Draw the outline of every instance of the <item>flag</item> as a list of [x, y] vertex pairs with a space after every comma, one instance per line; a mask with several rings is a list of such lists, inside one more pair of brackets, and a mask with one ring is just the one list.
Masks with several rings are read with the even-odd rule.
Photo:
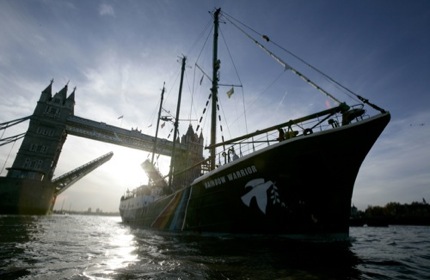
[[122, 115], [118, 117], [118, 119], [122, 119], [123, 117], [123, 115]]
[[228, 93], [226, 93], [229, 99], [234, 92], [234, 87], [233, 87], [228, 91], [226, 92]]

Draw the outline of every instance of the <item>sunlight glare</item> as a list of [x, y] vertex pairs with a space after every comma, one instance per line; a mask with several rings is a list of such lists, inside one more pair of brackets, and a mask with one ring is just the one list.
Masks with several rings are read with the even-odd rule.
[[118, 228], [116, 233], [112, 235], [109, 246], [108, 247], [113, 249], [107, 251], [106, 255], [109, 259], [105, 262], [109, 270], [114, 271], [120, 268], [123, 268], [137, 261], [138, 257], [136, 253], [137, 249], [136, 242], [134, 241], [134, 237], [130, 232], [129, 228]]

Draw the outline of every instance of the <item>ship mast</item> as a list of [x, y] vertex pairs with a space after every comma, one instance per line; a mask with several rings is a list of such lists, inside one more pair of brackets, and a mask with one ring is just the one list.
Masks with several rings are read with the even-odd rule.
[[211, 90], [212, 98], [211, 125], [210, 154], [210, 171], [215, 169], [216, 146], [215, 148], [216, 140], [216, 130], [217, 122], [216, 122], [218, 91], [218, 82], [219, 76], [218, 74], [220, 66], [220, 62], [217, 56], [218, 46], [218, 36], [219, 20], [219, 16], [221, 11], [220, 7], [214, 11], [214, 26], [213, 49], [213, 65], [212, 86]]
[[169, 187], [171, 191], [172, 189], [172, 180], [174, 165], [173, 167], [174, 162], [176, 145], [176, 140], [178, 131], [179, 117], [181, 101], [183, 82], [185, 69], [186, 59], [185, 55], [182, 59], [181, 75], [180, 82], [178, 98], [177, 106], [176, 115], [174, 126], [174, 130], [173, 143], [172, 153], [170, 165], [169, 178]]
[[165, 85], [163, 83], [163, 86], [161, 94], [161, 98], [160, 105], [159, 109], [157, 122], [155, 136], [154, 142], [152, 155], [151, 162], [153, 165], [154, 163], [154, 159], [156, 151], [157, 142], [158, 136], [159, 124], [161, 116], [162, 107], [164, 96], [165, 89]]

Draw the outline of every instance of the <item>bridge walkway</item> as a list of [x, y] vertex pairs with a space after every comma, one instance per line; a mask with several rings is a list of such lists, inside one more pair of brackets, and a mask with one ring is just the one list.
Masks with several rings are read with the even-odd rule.
[[[107, 124], [103, 122], [99, 122], [75, 116], [71, 116], [67, 119], [66, 126], [66, 130], [68, 134], [113, 144], [145, 151], [152, 152], [154, 148], [155, 137], [144, 134], [137, 130], [129, 130]], [[157, 139], [157, 145], [155, 153], [167, 156], [172, 156], [173, 142], [165, 139]], [[176, 143], [175, 149], [179, 151], [185, 151], [186, 147], [178, 143]]]

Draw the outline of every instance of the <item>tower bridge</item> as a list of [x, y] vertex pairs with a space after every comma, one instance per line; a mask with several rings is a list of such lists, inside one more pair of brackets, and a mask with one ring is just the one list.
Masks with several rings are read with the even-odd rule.
[[[128, 130], [110, 125], [103, 122], [99, 122], [75, 116], [69, 116], [66, 121], [66, 130], [67, 134], [100, 141], [145, 151], [152, 152], [154, 148], [155, 137], [144, 134], [137, 130]], [[165, 139], [157, 139], [157, 143], [155, 153], [171, 157], [173, 148], [173, 142]], [[175, 149], [185, 150], [186, 146], [177, 143]]]
[[[52, 94], [52, 88], [53, 80], [42, 92], [40, 98], [32, 115], [30, 116], [0, 124], [0, 131], [26, 120], [30, 121], [27, 133], [0, 139], [0, 146], [23, 138], [21, 146], [11, 167], [7, 168], [8, 172], [6, 177], [0, 177], [0, 214], [45, 214], [52, 210], [57, 196], [83, 177], [112, 158], [112, 152], [104, 155], [55, 179], [53, 177], [62, 149], [68, 135], [76, 136], [155, 153], [173, 157], [172, 164], [174, 172], [181, 171], [174, 179], [174, 184], [178, 186], [189, 184], [191, 178], [195, 178], [195, 174], [202, 172], [201, 162], [203, 162], [203, 137], [195, 134], [191, 126], [181, 140], [175, 143], [165, 139], [157, 139], [152, 136], [144, 134], [137, 130], [129, 130], [107, 124], [80, 117], [74, 115], [75, 97], [75, 89], [67, 97], [68, 85], [64, 86], [58, 93]], [[184, 166], [193, 166], [184, 172]]]

